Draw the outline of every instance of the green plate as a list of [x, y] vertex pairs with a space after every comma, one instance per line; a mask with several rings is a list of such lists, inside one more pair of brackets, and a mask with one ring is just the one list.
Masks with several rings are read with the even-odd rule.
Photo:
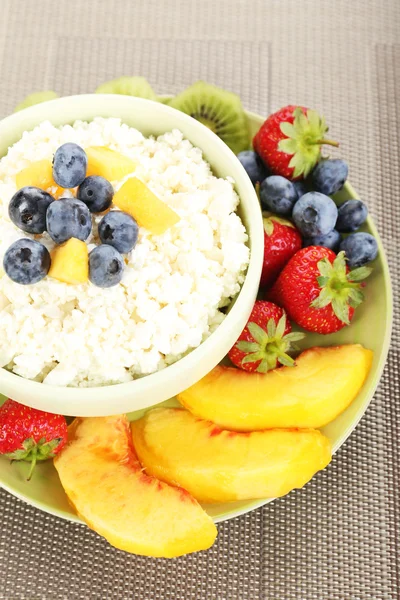
[[[371, 371], [365, 384], [352, 405], [333, 422], [322, 430], [332, 441], [334, 452], [340, 447], [357, 425], [372, 398], [382, 373], [386, 361], [390, 340], [392, 316], [392, 293], [389, 272], [383, 247], [374, 223], [369, 218], [363, 229], [373, 234], [377, 240], [379, 247], [379, 255], [373, 265], [373, 273], [368, 281], [366, 292], [366, 300], [357, 310], [352, 325], [331, 336], [322, 336], [315, 334], [308, 334], [302, 347], [325, 346], [349, 343], [359, 343], [374, 351], [374, 358]], [[52, 462], [42, 463], [37, 466], [34, 476], [30, 482], [25, 481], [29, 466], [24, 463], [11, 463], [7, 460], [0, 457], [0, 485], [15, 496], [44, 511], [70, 521], [81, 522], [71, 509]], [[205, 508], [217, 523], [232, 518], [250, 511], [271, 501], [271, 499], [210, 505]], [[348, 182], [345, 187], [335, 198], [338, 204], [348, 199], [359, 197]], [[252, 135], [256, 132], [262, 123], [264, 118], [252, 113], [248, 113]], [[132, 420], [140, 417], [143, 411], [129, 414]], [[163, 405], [176, 405], [176, 400], [170, 400]], [[0, 403], [5, 399], [0, 396]]]

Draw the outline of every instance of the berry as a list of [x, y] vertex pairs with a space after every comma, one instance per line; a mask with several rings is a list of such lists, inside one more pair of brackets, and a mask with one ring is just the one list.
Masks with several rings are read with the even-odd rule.
[[365, 264], [374, 260], [378, 254], [378, 245], [375, 239], [371, 234], [363, 232], [351, 234], [343, 240], [340, 246], [340, 250], [344, 252], [350, 267], [360, 267]]
[[296, 180], [298, 181], [293, 181], [293, 184], [295, 188], [297, 193], [298, 199], [300, 198], [307, 193], [308, 189], [307, 190], [307, 186], [304, 180]]
[[297, 201], [294, 207], [292, 216], [296, 225], [304, 237], [308, 238], [317, 236], [326, 235], [334, 229], [336, 223], [338, 212], [336, 205], [332, 199], [318, 192], [308, 192]]
[[237, 157], [245, 169], [249, 177], [253, 184], [260, 183], [268, 176], [268, 172], [263, 162], [255, 151], [241, 151], [237, 156]]
[[49, 270], [51, 261], [49, 252], [45, 246], [37, 241], [26, 238], [15, 241], [4, 254], [3, 265], [4, 270], [10, 279], [16, 283], [24, 285], [34, 284], [42, 280], [47, 274]]
[[320, 159], [321, 155], [321, 145], [326, 144], [338, 146], [338, 144], [324, 138], [327, 128], [324, 118], [319, 116], [317, 112], [303, 107], [290, 105], [283, 108], [268, 117], [254, 138], [253, 143], [254, 148], [268, 168], [275, 174], [291, 179], [306, 178]]
[[272, 285], [283, 268], [294, 254], [302, 247], [302, 239], [299, 232], [292, 223], [281, 218], [274, 216], [269, 213], [263, 213], [264, 231], [264, 255], [263, 266], [260, 284], [264, 286]]
[[52, 239], [58, 244], [62, 243], [73, 237], [83, 241], [87, 239], [91, 232], [92, 228], [92, 224], [91, 215], [87, 206], [80, 200], [73, 198], [64, 198], [51, 204], [47, 212], [47, 230]]
[[228, 356], [234, 365], [246, 371], [264, 373], [281, 365], [294, 366], [294, 360], [287, 353], [291, 348], [291, 343], [303, 339], [304, 333], [291, 333], [291, 327], [282, 308], [268, 301], [257, 301], [254, 306], [248, 322], [234, 347], [229, 351]]
[[116, 285], [121, 281], [124, 269], [124, 262], [122, 257], [116, 249], [109, 245], [100, 245], [92, 250], [89, 255], [89, 280], [95, 285], [102, 288], [108, 288]]
[[346, 264], [344, 251], [336, 255], [332, 250], [323, 247], [311, 246], [302, 249], [293, 256], [281, 273], [268, 296], [271, 301], [275, 302], [284, 308], [289, 318], [304, 329], [322, 334], [329, 334], [337, 331], [350, 324], [355, 308], [364, 300], [360, 282], [371, 274], [371, 269], [364, 267], [350, 271]]
[[29, 186], [21, 188], [11, 199], [8, 210], [11, 221], [22, 230], [31, 234], [38, 234], [43, 233], [46, 229], [46, 215], [48, 207], [54, 200], [52, 196], [40, 188]]
[[112, 246], [122, 254], [130, 252], [134, 247], [137, 241], [139, 228], [137, 222], [127, 213], [120, 211], [112, 211], [103, 217], [98, 228], [100, 238], [103, 244], [108, 244]]
[[343, 159], [328, 159], [326, 160], [322, 160], [315, 168], [312, 173], [312, 179], [315, 189], [320, 192], [327, 195], [332, 195], [342, 189], [348, 176], [348, 165]]
[[281, 215], [290, 215], [294, 205], [298, 198], [297, 192], [292, 182], [281, 176], [274, 175], [266, 178], [262, 183], [260, 189], [260, 200], [263, 207], [272, 212]]
[[31, 462], [31, 466], [28, 481], [31, 476], [37, 461], [50, 459], [60, 452], [67, 442], [68, 433], [66, 420], [63, 416], [41, 411], [18, 403], [9, 399], [3, 405], [0, 409], [0, 453], [12, 460]]
[[336, 225], [337, 230], [344, 233], [356, 232], [362, 224], [366, 221], [368, 214], [367, 206], [361, 201], [352, 199], [345, 202], [338, 208], [338, 217]]
[[53, 160], [53, 178], [58, 185], [64, 188], [73, 188], [80, 185], [86, 177], [87, 165], [87, 156], [84, 150], [78, 145], [74, 143], [65, 143], [56, 150]]
[[111, 183], [103, 177], [94, 175], [92, 176], [86, 177], [77, 190], [77, 198], [85, 203], [89, 209], [91, 213], [97, 213], [102, 212], [109, 208], [111, 205], [114, 193]]
[[303, 241], [303, 247], [312, 246], [320, 246], [331, 249], [336, 253], [339, 251], [340, 244], [342, 239], [342, 237], [338, 231], [335, 229], [325, 235], [316, 236], [311, 238], [305, 238]]

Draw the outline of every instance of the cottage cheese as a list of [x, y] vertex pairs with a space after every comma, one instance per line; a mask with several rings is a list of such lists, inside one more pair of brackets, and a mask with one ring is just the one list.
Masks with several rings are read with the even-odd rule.
[[[231, 180], [214, 177], [199, 148], [195, 148], [177, 129], [156, 138], [146, 138], [138, 131], [114, 119], [95, 118], [92, 122], [78, 122], [58, 128], [46, 121], [23, 136], [0, 162], [0, 261], [11, 243], [20, 238], [29, 236], [15, 227], [8, 217], [8, 202], [16, 191], [15, 174], [32, 162], [51, 158], [58, 147], [65, 142], [74, 142], [84, 147], [105, 145], [134, 159], [138, 165], [135, 174], [180, 216], [180, 222], [158, 237], [140, 227], [138, 244], [129, 255], [121, 284], [109, 289], [101, 289], [90, 284], [69, 285], [48, 277], [37, 284], [26, 286], [16, 284], [0, 271], [0, 365], [23, 377], [58, 386], [94, 386], [127, 381], [159, 370], [176, 361], [203, 342], [225, 318], [222, 310], [238, 292], [243, 281], [249, 258], [245, 228], [235, 211], [239, 201]], [[97, 224], [100, 218], [95, 216], [92, 237], [88, 240], [89, 252], [97, 242]], [[55, 244], [45, 233], [41, 240], [51, 252]], [[112, 182], [116, 191], [125, 180]]]

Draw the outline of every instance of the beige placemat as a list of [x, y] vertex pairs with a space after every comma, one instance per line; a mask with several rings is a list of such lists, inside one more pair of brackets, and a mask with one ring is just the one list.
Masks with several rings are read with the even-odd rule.
[[[305, 104], [323, 111], [349, 160], [352, 181], [371, 209], [384, 240], [392, 269], [395, 303], [399, 294], [398, 277], [400, 149], [399, 132], [400, 104], [400, 3], [396, 0], [139, 0], [0, 0], [0, 116], [6, 115], [25, 94], [48, 87], [64, 94], [92, 91], [102, 81], [121, 74], [144, 74], [159, 93], [175, 92], [200, 77], [240, 93], [247, 108], [264, 114], [288, 102]], [[241, 600], [399, 600], [400, 477], [399, 473], [400, 393], [400, 324], [397, 312], [390, 360], [375, 399], [355, 433], [333, 460], [332, 465], [303, 490], [238, 519], [220, 525], [218, 541], [210, 551], [171, 561], [131, 556], [109, 547], [103, 540], [83, 526], [67, 523], [28, 507], [5, 492], [0, 492], [0, 598], [8, 600], [102, 599]]]

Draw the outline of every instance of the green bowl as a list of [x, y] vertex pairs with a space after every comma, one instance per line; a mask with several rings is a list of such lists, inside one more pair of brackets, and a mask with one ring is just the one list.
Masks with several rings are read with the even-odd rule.
[[[366, 410], [373, 396], [384, 368], [390, 343], [392, 316], [392, 293], [389, 272], [384, 250], [378, 233], [370, 217], [363, 229], [373, 234], [377, 240], [379, 247], [379, 255], [373, 265], [374, 269], [367, 285], [365, 302], [357, 309], [352, 325], [335, 334], [327, 336], [308, 334], [302, 348], [318, 345], [323, 346], [351, 343], [359, 343], [375, 351], [372, 367], [366, 382], [351, 406], [334, 421], [322, 430], [332, 442], [334, 452], [342, 445], [356, 426]], [[11, 463], [7, 460], [0, 457], [0, 485], [15, 496], [40, 509], [64, 519], [80, 523], [80, 519], [75, 515], [68, 502], [59, 480], [57, 473], [51, 462], [39, 464], [31, 481], [27, 483], [26, 478], [29, 466], [24, 463]], [[227, 520], [255, 509], [271, 501], [272, 499], [219, 504], [204, 506], [215, 522]], [[358, 196], [349, 183], [335, 198], [338, 204]], [[252, 113], [247, 113], [251, 129], [254, 134], [262, 123], [264, 118]], [[141, 417], [143, 410], [128, 414], [132, 420]], [[178, 405], [173, 399], [163, 403], [163, 405]]]

